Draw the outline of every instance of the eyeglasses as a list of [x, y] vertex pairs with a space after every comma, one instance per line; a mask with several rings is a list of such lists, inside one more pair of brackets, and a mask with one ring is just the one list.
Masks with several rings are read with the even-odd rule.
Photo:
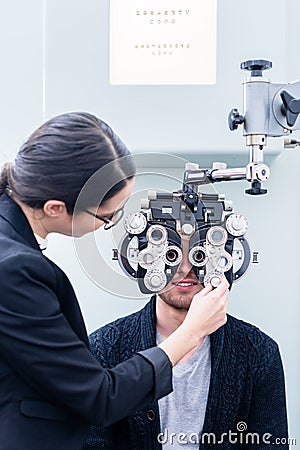
[[105, 223], [104, 227], [105, 231], [111, 228], [117, 224], [122, 218], [124, 214], [124, 209], [123, 207], [118, 210], [107, 216], [101, 216], [88, 210], [84, 210], [86, 213], [104, 222]]

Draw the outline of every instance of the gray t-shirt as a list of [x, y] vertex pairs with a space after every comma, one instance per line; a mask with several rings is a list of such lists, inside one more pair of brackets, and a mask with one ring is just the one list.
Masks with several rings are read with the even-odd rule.
[[[161, 433], [158, 437], [158, 441], [162, 444], [163, 450], [190, 449], [194, 449], [199, 448], [204, 421], [210, 382], [211, 365], [210, 339], [207, 335], [201, 345], [188, 361], [176, 365], [173, 370], [173, 392], [158, 401], [160, 416]], [[157, 330], [157, 343], [163, 342]]]

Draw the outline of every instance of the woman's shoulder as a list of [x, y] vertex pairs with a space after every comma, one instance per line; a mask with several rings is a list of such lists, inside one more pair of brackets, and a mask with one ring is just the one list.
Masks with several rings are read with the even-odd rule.
[[0, 235], [0, 286], [6, 285], [9, 283], [14, 284], [18, 283], [21, 284], [35, 280], [49, 284], [55, 283], [57, 276], [57, 271], [54, 264], [49, 260], [37, 249], [35, 249], [21, 242], [17, 242], [13, 240], [9, 241], [6, 239], [5, 246]]
[[[59, 267], [42, 253], [38, 246], [38, 244], [34, 247], [19, 235], [10, 224], [1, 223], [0, 230], [0, 268], [2, 277], [6, 270], [10, 269], [14, 272], [19, 271], [34, 271], [44, 273], [49, 277], [49, 272], [54, 274], [57, 276], [59, 272], [63, 273]], [[35, 241], [32, 235], [33, 242]]]

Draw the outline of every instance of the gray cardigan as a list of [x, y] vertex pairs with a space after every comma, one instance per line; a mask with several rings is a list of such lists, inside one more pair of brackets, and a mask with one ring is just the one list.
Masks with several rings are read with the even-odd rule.
[[[203, 432], [203, 442], [200, 449], [246, 449], [269, 450], [276, 441], [276, 449], [289, 449], [283, 440], [288, 438], [284, 377], [278, 345], [269, 337], [257, 328], [229, 315], [226, 325], [211, 335], [211, 360], [212, 366], [210, 386]], [[90, 345], [93, 354], [104, 367], [112, 367], [130, 357], [137, 352], [156, 344], [155, 297], [141, 310], [107, 325], [94, 332], [90, 337]], [[112, 427], [103, 429], [96, 426], [92, 427], [85, 449], [154, 450], [162, 449], [156, 438], [160, 431], [158, 402], [154, 402], [146, 407], [135, 412]], [[242, 433], [242, 426], [239, 422], [245, 422], [247, 429]], [[282, 443], [278, 444], [276, 440], [280, 438]], [[229, 435], [229, 430], [237, 435]], [[253, 435], [249, 433], [257, 433], [259, 437]], [[236, 438], [238, 443], [233, 442]]]

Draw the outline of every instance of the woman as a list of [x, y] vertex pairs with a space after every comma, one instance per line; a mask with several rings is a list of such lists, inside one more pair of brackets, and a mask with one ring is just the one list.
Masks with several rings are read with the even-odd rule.
[[[1, 426], [0, 448], [4, 450], [61, 449], [81, 449], [91, 422], [106, 425], [119, 420], [136, 409], [171, 392], [171, 368], [206, 335], [214, 331], [225, 323], [228, 290], [225, 281], [216, 289], [206, 288], [196, 296], [184, 324], [159, 346], [141, 353], [111, 370], [104, 370], [89, 352], [87, 334], [76, 297], [68, 278], [55, 264], [43, 255], [38, 244], [52, 232], [79, 237], [104, 225], [108, 229], [120, 215], [120, 209], [130, 194], [133, 182], [134, 166], [128, 150], [106, 123], [87, 113], [69, 113], [51, 119], [34, 132], [20, 149], [13, 164], [6, 164], [1, 175], [0, 192], [0, 419]], [[109, 167], [109, 177], [103, 175], [104, 167]], [[94, 176], [96, 183], [88, 183]]]

